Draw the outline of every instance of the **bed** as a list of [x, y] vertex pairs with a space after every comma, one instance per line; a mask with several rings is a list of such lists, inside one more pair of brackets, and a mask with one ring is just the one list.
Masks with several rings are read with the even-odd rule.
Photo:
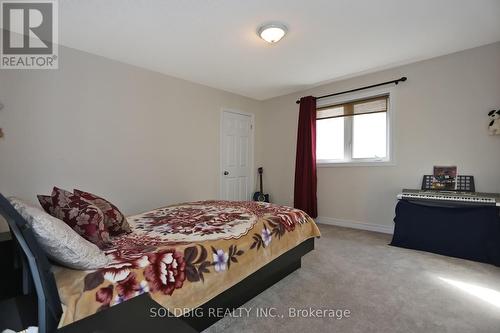
[[[30, 266], [35, 282], [40, 279], [46, 287], [37, 288], [38, 300], [47, 304], [46, 311], [47, 322], [41, 324], [41, 332], [46, 325], [48, 332], [54, 324], [66, 331], [79, 325], [105, 331], [114, 318], [125, 322], [135, 316], [134, 321], [143, 321], [142, 328], [157, 324], [158, 320], [151, 320], [151, 309], [163, 308], [199, 332], [224, 316], [225, 312], [241, 305], [300, 266], [302, 256], [314, 248], [314, 238], [319, 237], [320, 233], [314, 221], [304, 212], [289, 207], [257, 202], [205, 201], [178, 204], [157, 209], [127, 218], [132, 229], [131, 233], [113, 238], [112, 243], [105, 251], [111, 262], [101, 269], [83, 271], [50, 264], [36, 246], [34, 237], [29, 236], [29, 227], [2, 196], [0, 202], [2, 212], [28, 258], [34, 255], [39, 257]], [[208, 315], [206, 310], [212, 308], [222, 309], [215, 315]], [[49, 289], [52, 284], [57, 288], [57, 295]], [[62, 303], [62, 309], [56, 309]]]

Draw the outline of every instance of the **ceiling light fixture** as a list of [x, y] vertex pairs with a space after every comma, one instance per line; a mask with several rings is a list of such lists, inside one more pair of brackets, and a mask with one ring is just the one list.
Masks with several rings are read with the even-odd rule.
[[285, 25], [278, 23], [272, 23], [270, 24], [266, 24], [260, 27], [257, 31], [258, 35], [264, 40], [269, 43], [273, 44], [278, 42], [279, 41], [284, 37], [287, 32], [287, 28]]

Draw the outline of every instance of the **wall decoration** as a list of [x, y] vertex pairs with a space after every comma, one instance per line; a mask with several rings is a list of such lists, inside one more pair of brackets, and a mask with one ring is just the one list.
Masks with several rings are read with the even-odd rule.
[[489, 128], [490, 135], [500, 135], [500, 109], [498, 110], [493, 110], [488, 113], [489, 117], [490, 117]]

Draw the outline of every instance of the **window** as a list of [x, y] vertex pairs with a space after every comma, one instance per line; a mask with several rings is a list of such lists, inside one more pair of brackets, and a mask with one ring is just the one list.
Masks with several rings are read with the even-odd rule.
[[330, 100], [317, 107], [317, 127], [316, 156], [318, 164], [322, 165], [337, 164], [354, 164], [363, 163], [374, 164], [387, 163], [391, 161], [391, 149], [389, 134], [390, 130], [389, 93], [384, 93], [341, 102]]

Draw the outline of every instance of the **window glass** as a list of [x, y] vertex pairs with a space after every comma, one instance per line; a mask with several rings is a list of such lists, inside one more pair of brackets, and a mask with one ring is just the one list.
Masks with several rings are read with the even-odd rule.
[[387, 144], [386, 140], [387, 126], [386, 112], [380, 112], [382, 113], [377, 113], [357, 115], [353, 116], [352, 129], [352, 156], [354, 159], [367, 158], [385, 158], [387, 154]]
[[316, 160], [344, 160], [344, 118], [340, 117], [341, 118], [333, 118], [317, 120], [316, 127]]

